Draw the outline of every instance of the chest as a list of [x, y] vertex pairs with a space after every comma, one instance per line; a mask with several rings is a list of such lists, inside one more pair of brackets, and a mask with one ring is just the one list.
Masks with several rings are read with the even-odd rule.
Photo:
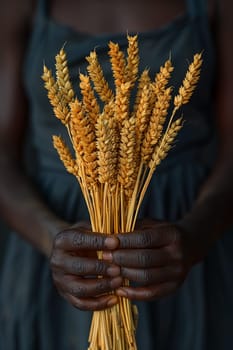
[[[50, 15], [56, 22], [61, 23], [73, 28], [74, 30], [93, 34], [108, 32], [112, 33], [129, 31], [138, 32], [153, 30], [163, 26], [167, 24], [187, 11], [187, 0], [155, 0], [120, 0], [116, 1], [112, 0], [66, 0], [50, 0]], [[210, 19], [213, 16], [214, 10], [213, 0], [208, 0]]]

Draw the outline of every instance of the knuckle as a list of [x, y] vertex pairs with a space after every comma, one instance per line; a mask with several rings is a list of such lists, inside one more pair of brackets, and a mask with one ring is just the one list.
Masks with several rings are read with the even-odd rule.
[[87, 294], [87, 288], [84, 286], [83, 286], [79, 285], [81, 286], [76, 286], [71, 288], [70, 292], [73, 296], [81, 298], [81, 297], [85, 297]]
[[106, 281], [101, 281], [97, 283], [95, 290], [97, 294], [102, 294], [107, 291], [110, 287], [110, 284]]
[[57, 248], [61, 248], [63, 244], [65, 238], [65, 234], [62, 230], [62, 232], [60, 232], [55, 236], [54, 241], [54, 247]]
[[85, 235], [79, 232], [75, 232], [77, 233], [74, 233], [72, 240], [72, 245], [77, 248], [78, 248], [82, 247], [85, 243], [86, 239]]
[[74, 272], [76, 274], [85, 274], [87, 269], [86, 268], [86, 264], [83, 263], [77, 259], [78, 260], [74, 260], [72, 263], [71, 268], [72, 272]]
[[139, 247], [147, 248], [151, 247], [152, 243], [152, 237], [153, 233], [150, 231], [145, 231], [147, 232], [143, 232], [140, 234], [138, 236], [137, 242], [136, 242]]
[[104, 248], [105, 237], [104, 236], [100, 234], [101, 235], [98, 235], [90, 236], [90, 239], [92, 242], [93, 247], [97, 249], [97, 250], [101, 249], [100, 250]]
[[105, 264], [100, 260], [97, 260], [95, 264], [95, 270], [97, 274], [101, 275], [105, 273], [107, 269]]
[[90, 247], [97, 249], [95, 250], [99, 250], [103, 249], [104, 245], [104, 239], [103, 235], [100, 234], [100, 235], [89, 233], [86, 232], [85, 234], [81, 232], [76, 232], [73, 236], [72, 242], [73, 246], [77, 248]]
[[118, 253], [117, 251], [113, 253], [114, 262], [119, 265], [121, 266], [125, 264], [125, 259], [123, 254], [119, 252]]
[[131, 239], [130, 234], [124, 234], [122, 235], [118, 235], [120, 242], [120, 247], [123, 248], [131, 248], [133, 245]]
[[152, 265], [152, 256], [146, 252], [142, 251], [137, 257], [138, 263], [141, 267], [148, 267]]
[[151, 273], [147, 270], [142, 270], [140, 274], [141, 280], [142, 282], [146, 283], [150, 282], [150, 281], [152, 278]]

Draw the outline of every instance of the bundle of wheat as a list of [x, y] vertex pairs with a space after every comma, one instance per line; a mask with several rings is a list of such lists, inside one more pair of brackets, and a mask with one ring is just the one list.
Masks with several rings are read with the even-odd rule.
[[[132, 232], [134, 229], [139, 209], [155, 169], [166, 156], [183, 124], [182, 118], [174, 119], [176, 113], [182, 105], [188, 103], [198, 81], [202, 62], [201, 54], [196, 54], [188, 70], [177, 95], [172, 99], [172, 88], [167, 85], [173, 69], [171, 59], [167, 60], [153, 80], [149, 76], [148, 70], [144, 70], [138, 78], [139, 53], [137, 36], [128, 36], [127, 59], [117, 43], [109, 42], [109, 53], [115, 85], [115, 91], [111, 90], [104, 76], [95, 50], [86, 58], [88, 63], [86, 75], [80, 73], [80, 89], [82, 96], [82, 102], [76, 98], [70, 80], [66, 55], [63, 48], [56, 57], [56, 80], [52, 75], [51, 71], [44, 66], [43, 78], [55, 115], [66, 127], [72, 143], [75, 155], [74, 159], [70, 151], [61, 137], [53, 135], [53, 143], [67, 171], [77, 178], [86, 202], [93, 231], [104, 233]], [[89, 339], [89, 350], [132, 350], [137, 348], [135, 337], [137, 318], [137, 309], [126, 298], [119, 298], [118, 304], [109, 309], [94, 312]], [[130, 102], [131, 92], [137, 81], [137, 87], [134, 108], [130, 111]], [[164, 126], [170, 105], [173, 100], [173, 110], [166, 126]], [[98, 102], [99, 98], [105, 106], [101, 109]], [[100, 260], [102, 255], [98, 252]], [[123, 281], [127, 285], [129, 281]]]

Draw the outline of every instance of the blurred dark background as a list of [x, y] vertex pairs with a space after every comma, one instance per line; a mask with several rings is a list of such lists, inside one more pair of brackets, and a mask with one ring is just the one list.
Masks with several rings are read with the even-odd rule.
[[8, 235], [8, 230], [4, 223], [3, 224], [0, 220], [0, 269], [1, 271], [3, 257], [5, 252], [5, 247]]

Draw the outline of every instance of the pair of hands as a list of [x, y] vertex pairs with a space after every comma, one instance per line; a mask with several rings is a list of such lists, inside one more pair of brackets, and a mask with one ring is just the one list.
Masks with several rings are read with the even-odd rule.
[[[191, 236], [185, 233], [176, 225], [163, 222], [150, 221], [142, 223], [139, 229], [131, 233], [112, 235], [105, 235], [91, 232], [86, 224], [82, 223], [61, 232], [56, 236], [50, 261], [54, 282], [60, 294], [74, 306], [83, 310], [100, 310], [112, 306], [117, 303], [117, 296], [123, 296], [130, 299], [148, 301], [171, 294], [181, 285], [190, 269], [197, 259], [195, 252], [195, 245]], [[128, 279], [133, 286], [123, 286], [123, 279]], [[97, 256], [97, 251], [103, 251], [103, 259], [99, 260]], [[114, 295], [108, 295], [114, 291]]]

